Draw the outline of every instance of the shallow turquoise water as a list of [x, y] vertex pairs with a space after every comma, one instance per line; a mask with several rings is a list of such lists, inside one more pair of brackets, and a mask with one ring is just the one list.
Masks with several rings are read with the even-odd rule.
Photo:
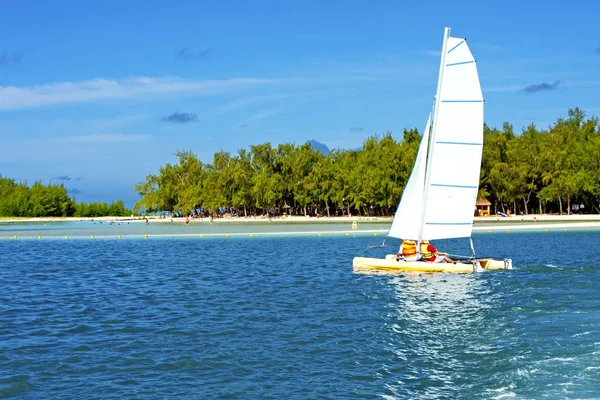
[[[0, 397], [121, 399], [126, 398], [331, 399], [383, 399], [599, 398], [600, 383], [600, 235], [599, 231], [474, 234], [479, 255], [512, 256], [516, 269], [468, 275], [369, 275], [352, 273], [352, 258], [382, 240], [367, 233], [281, 236], [193, 237], [65, 240], [59, 237], [36, 240], [0, 239]], [[462, 254], [469, 250], [464, 241], [438, 241], [438, 247]], [[564, 249], [567, 244], [589, 249], [579, 257]], [[370, 255], [382, 255], [393, 249], [374, 248]]]
[[69, 221], [47, 222], [15, 223], [0, 222], [0, 239], [17, 237], [22, 238], [34, 238], [61, 237], [68, 236], [73, 238], [82, 237], [110, 237], [115, 238], [119, 236], [137, 237], [172, 236], [226, 236], [245, 236], [249, 234], [270, 235], [317, 233], [366, 233], [379, 232], [385, 234], [389, 228], [389, 222], [363, 222], [357, 223], [355, 231], [352, 226], [352, 219], [335, 223], [320, 222], [314, 221], [309, 223], [295, 222], [282, 222], [277, 220], [256, 222], [249, 220], [240, 219], [239, 221], [218, 221], [212, 224], [207, 220], [194, 220], [187, 225], [181, 221], [177, 222], [160, 222], [152, 221], [147, 225], [141, 221], [133, 222], [116, 222], [112, 224], [105, 221]]

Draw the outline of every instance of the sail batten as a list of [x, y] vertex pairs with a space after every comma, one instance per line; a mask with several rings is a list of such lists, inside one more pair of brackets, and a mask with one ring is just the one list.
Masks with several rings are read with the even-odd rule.
[[466, 42], [463, 39], [461, 42], [457, 44], [447, 52], [447, 54], [451, 53], [453, 51], [458, 47], [464, 43]]
[[461, 188], [467, 188], [469, 189], [478, 188], [478, 186], [466, 185], [460, 185], [442, 184], [436, 184], [434, 183], [430, 185], [432, 186], [441, 187]]
[[473, 60], [469, 60], [471, 61], [457, 62], [449, 64], [446, 64], [446, 67], [455, 66], [465, 64], [474, 63], [475, 61]]
[[437, 144], [456, 145], [478, 146], [482, 146], [482, 143], [477, 143], [461, 142], [457, 142], [439, 141], [434, 142]]

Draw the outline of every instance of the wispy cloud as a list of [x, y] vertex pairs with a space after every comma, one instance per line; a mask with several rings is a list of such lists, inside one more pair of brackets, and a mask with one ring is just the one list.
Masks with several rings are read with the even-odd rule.
[[350, 128], [349, 131], [354, 132], [363, 132], [365, 128], [361, 127], [354, 126]]
[[[3, 141], [2, 146], [3, 154], [0, 158], [0, 165], [14, 163], [49, 161], [63, 163], [70, 161], [76, 161], [86, 165], [96, 162], [105, 163], [111, 160], [119, 160], [119, 156], [129, 160], [132, 149], [128, 144], [139, 146], [151, 145], [153, 137], [147, 134], [95, 133], [89, 134], [74, 135], [55, 137], [35, 138], [25, 137], [11, 138]], [[63, 178], [67, 176], [71, 178], [71, 182], [83, 179], [85, 175], [76, 176], [64, 173]]]
[[[490, 52], [500, 52], [504, 50], [503, 46], [488, 43], [478, 42], [473, 42], [473, 47], [477, 47], [480, 49]], [[423, 51], [423, 54], [434, 57], [440, 57], [441, 55], [441, 50], [425, 50], [427, 51]], [[468, 43], [471, 45], [471, 42]]]
[[108, 118], [102, 119], [98, 119], [86, 121], [87, 129], [89, 131], [96, 132], [108, 130], [112, 130], [113, 131], [124, 126], [132, 124], [148, 118], [148, 115], [125, 115], [121, 113], [117, 113], [112, 116]]
[[196, 81], [173, 77], [167, 78], [135, 77], [122, 80], [96, 79], [74, 82], [64, 82], [54, 83], [38, 86], [17, 87], [11, 86], [0, 86], [0, 110], [9, 110], [48, 106], [71, 103], [86, 103], [118, 99], [124, 100], [164, 98], [165, 95], [174, 94], [183, 94], [199, 96], [231, 92], [248, 88], [277, 84], [294, 83], [300, 81], [296, 79], [274, 78], [235, 78], [220, 80], [206, 80]]
[[210, 55], [215, 52], [215, 47], [211, 47], [198, 51], [190, 51], [188, 47], [184, 47], [176, 53], [175, 58], [179, 60], [189, 61], [195, 59], [204, 58]]
[[129, 135], [117, 133], [111, 134], [94, 134], [73, 136], [69, 136], [59, 139], [59, 141], [69, 143], [112, 143], [135, 142], [150, 140], [152, 139], [152, 135], [137, 134], [133, 134]]
[[482, 87], [483, 92], [516, 92], [524, 90], [524, 86], [522, 85], [511, 84], [511, 85], [500, 86], [492, 87]]
[[20, 64], [21, 61], [23, 57], [23, 53], [19, 51], [20, 52], [6, 52], [0, 53], [0, 68], [4, 68], [9, 66], [11, 65], [15, 65]]
[[575, 81], [565, 82], [564, 85], [566, 87], [584, 87], [595, 86], [600, 85], [600, 80], [587, 80], [585, 81]]
[[218, 108], [211, 113], [211, 115], [218, 115], [226, 113], [234, 110], [240, 108], [251, 106], [255, 104], [263, 103], [291, 98], [292, 97], [305, 95], [302, 93], [298, 93], [293, 95], [291, 94], [264, 95], [260, 96], [251, 96], [236, 100], [232, 102], [226, 104]]
[[254, 121], [266, 118], [275, 115], [282, 113], [285, 110], [282, 108], [271, 108], [273, 109], [269, 109], [261, 111], [251, 116], [248, 120], [249, 121]]
[[251, 125], [251, 123], [264, 119], [271, 116], [283, 113], [286, 110], [282, 107], [277, 108], [273, 108], [264, 110], [256, 113], [252, 115], [245, 121], [238, 126], [238, 128], [246, 128]]
[[561, 85], [561, 81], [556, 80], [558, 81], [550, 82], [552, 83], [544, 82], [539, 84], [535, 84], [527, 86], [522, 90], [526, 93], [531, 94], [542, 91], [551, 91], [557, 89]]
[[492, 52], [500, 52], [504, 51], [504, 47], [502, 46], [488, 43], [484, 43], [478, 42], [480, 43], [473, 43], [473, 46], [476, 46], [482, 49]]
[[250, 116], [246, 122], [247, 124], [251, 122], [255, 122], [266, 118], [272, 116], [282, 113], [285, 110], [282, 108], [273, 108], [271, 109], [267, 109], [259, 112]]

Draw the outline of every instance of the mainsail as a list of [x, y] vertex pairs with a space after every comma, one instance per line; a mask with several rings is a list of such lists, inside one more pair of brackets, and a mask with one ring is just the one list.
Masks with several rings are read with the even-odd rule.
[[[464, 39], [450, 37], [447, 27], [444, 38], [439, 82], [432, 121], [429, 150], [426, 155], [422, 154], [423, 142], [422, 142], [414, 169], [401, 200], [388, 236], [406, 239], [439, 239], [471, 237], [473, 216], [478, 189], [483, 141], [483, 99], [475, 61]], [[423, 158], [427, 160], [425, 168], [421, 165]], [[426, 141], [427, 128], [422, 141]]]

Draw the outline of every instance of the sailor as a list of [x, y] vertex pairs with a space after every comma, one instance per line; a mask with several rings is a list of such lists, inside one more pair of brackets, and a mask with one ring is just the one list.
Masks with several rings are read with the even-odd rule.
[[440, 252], [431, 244], [429, 240], [422, 240], [420, 247], [422, 256], [425, 261], [435, 263], [440, 263], [445, 262], [452, 263], [455, 261], [448, 257], [448, 253], [444, 253]]
[[405, 261], [418, 261], [420, 257], [417, 252], [416, 241], [404, 239], [402, 243], [400, 250], [398, 254], [398, 259], [402, 259]]

